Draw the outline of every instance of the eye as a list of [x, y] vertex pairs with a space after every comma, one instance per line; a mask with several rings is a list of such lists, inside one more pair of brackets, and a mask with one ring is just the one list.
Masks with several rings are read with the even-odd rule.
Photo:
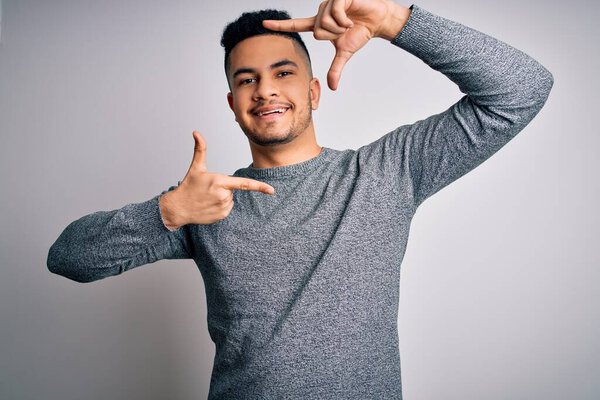
[[278, 76], [285, 76], [290, 75], [293, 73], [290, 71], [283, 71], [279, 73]]
[[246, 78], [248, 79], [243, 79], [240, 81], [240, 85], [243, 85], [251, 83], [255, 78]]

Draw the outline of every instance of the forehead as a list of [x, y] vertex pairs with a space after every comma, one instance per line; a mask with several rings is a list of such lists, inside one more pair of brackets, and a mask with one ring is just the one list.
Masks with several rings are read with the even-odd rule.
[[295, 61], [301, 67], [301, 58], [297, 51], [293, 40], [279, 35], [261, 35], [248, 38], [241, 41], [234, 47], [230, 53], [230, 57], [231, 71], [235, 71], [236, 69], [245, 67], [259, 69], [265, 69], [274, 62], [278, 61], [284, 58]]

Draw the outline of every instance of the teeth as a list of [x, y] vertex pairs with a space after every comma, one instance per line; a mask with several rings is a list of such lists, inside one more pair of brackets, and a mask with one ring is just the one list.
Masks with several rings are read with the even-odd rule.
[[277, 112], [277, 113], [281, 113], [285, 112], [286, 109], [284, 108], [279, 108], [281, 109], [277, 109], [269, 111], [263, 112], [259, 112], [258, 115], [261, 116], [271, 114]]

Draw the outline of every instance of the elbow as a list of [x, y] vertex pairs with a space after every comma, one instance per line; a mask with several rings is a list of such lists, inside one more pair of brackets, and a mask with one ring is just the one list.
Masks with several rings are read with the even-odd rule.
[[534, 119], [545, 105], [548, 99], [554, 83], [554, 78], [551, 72], [544, 67], [540, 65], [540, 71], [537, 80], [537, 84], [534, 89], [529, 101], [525, 109], [526, 110], [521, 121], [517, 124], [518, 130], [522, 129]]
[[531, 81], [536, 83], [528, 86], [525, 90], [516, 92], [516, 97], [510, 106], [498, 108], [494, 110], [498, 117], [506, 123], [507, 131], [516, 134], [525, 128], [538, 114], [545, 105], [548, 99], [554, 83], [554, 78], [551, 72], [541, 65], [538, 66], [537, 73], [532, 76]]
[[532, 68], [510, 87], [501, 91], [503, 97], [497, 101], [490, 100], [486, 105], [478, 104], [472, 99], [471, 100], [481, 131], [492, 131], [498, 133], [500, 138], [514, 137], [526, 127], [538, 114], [546, 103], [554, 84], [554, 77], [551, 72], [542, 65], [536, 62]]
[[554, 85], [554, 76], [549, 70], [544, 67], [540, 65], [540, 72], [539, 85], [537, 85], [537, 89], [534, 98], [536, 99], [540, 110], [546, 102]]
[[87, 283], [92, 282], [96, 280], [94, 277], [84, 274], [80, 271], [70, 267], [66, 264], [50, 263], [50, 261], [47, 265], [49, 271], [52, 273], [66, 278], [79, 283]]
[[54, 274], [59, 275], [79, 283], [89, 283], [99, 279], [87, 273], [87, 269], [81, 267], [78, 263], [68, 259], [60, 250], [60, 249], [53, 245], [49, 251], [46, 263], [49, 271]]
[[538, 63], [538, 67], [529, 76], [527, 84], [522, 85], [520, 90], [516, 90], [516, 95], [515, 104], [518, 104], [517, 109], [521, 109], [522, 111], [518, 112], [519, 116], [524, 117], [528, 121], [536, 115], [543, 107], [546, 103], [548, 99], [554, 83], [554, 78], [551, 72], [542, 65]]

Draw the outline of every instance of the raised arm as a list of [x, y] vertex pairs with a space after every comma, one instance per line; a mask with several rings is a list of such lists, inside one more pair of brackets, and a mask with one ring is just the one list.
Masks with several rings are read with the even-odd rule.
[[372, 143], [358, 150], [377, 159], [394, 178], [399, 178], [402, 189], [410, 188], [416, 209], [427, 198], [473, 169], [489, 158], [514, 137], [534, 118], [546, 102], [553, 85], [553, 76], [544, 66], [523, 52], [499, 40], [471, 28], [436, 15], [413, 4], [411, 15], [404, 27], [391, 43], [415, 55], [432, 68], [442, 73], [454, 82], [465, 95], [447, 110], [411, 124], [401, 126]]
[[374, 142], [360, 148], [361, 159], [380, 166], [406, 192], [411, 192], [415, 207], [419, 206], [425, 199], [468, 172], [490, 157], [525, 127], [537, 114], [546, 102], [553, 84], [553, 76], [545, 67], [531, 57], [503, 42], [469, 27], [436, 15], [413, 4], [408, 8], [389, 0], [328, 0], [321, 3], [318, 13], [313, 17], [284, 20], [267, 20], [262, 22], [267, 29], [287, 31], [312, 31], [316, 39], [331, 41], [337, 51], [327, 76], [330, 89], [337, 89], [343, 67], [353, 54], [373, 38], [384, 39], [418, 57], [428, 65], [451, 79], [466, 95], [445, 111], [409, 125], [403, 125]]

